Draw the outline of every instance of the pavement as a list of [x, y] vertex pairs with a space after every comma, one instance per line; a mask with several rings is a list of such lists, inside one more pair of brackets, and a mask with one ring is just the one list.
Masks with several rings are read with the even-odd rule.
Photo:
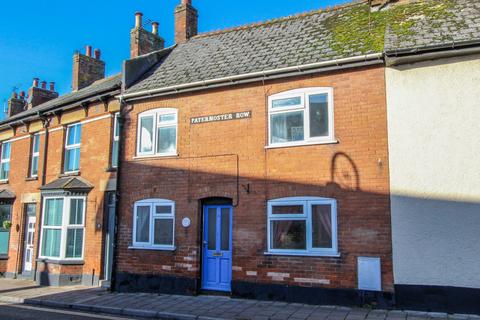
[[[24, 305], [40, 308], [59, 308], [65, 310], [73, 310], [83, 312], [89, 312], [128, 317], [152, 318], [168, 320], [429, 320], [444, 319], [467, 320], [480, 320], [480, 316], [470, 315], [419, 312], [415, 311], [379, 310], [333, 306], [321, 306], [292, 303], [237, 299], [221, 296], [189, 296], [137, 293], [113, 293], [105, 289], [79, 286], [69, 287], [41, 287], [30, 281], [24, 280], [0, 279], [0, 302], [15, 306]], [[0, 307], [0, 319], [3, 319], [2, 312]]]

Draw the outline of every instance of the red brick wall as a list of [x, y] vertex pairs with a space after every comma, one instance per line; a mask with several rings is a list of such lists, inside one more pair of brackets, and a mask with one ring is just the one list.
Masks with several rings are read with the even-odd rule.
[[[201, 212], [199, 200], [206, 197], [223, 196], [232, 198], [235, 205], [238, 196], [240, 200], [233, 214], [233, 280], [241, 281], [341, 288], [356, 288], [356, 260], [358, 256], [379, 256], [382, 260], [382, 275], [383, 291], [393, 291], [390, 224], [386, 106], [383, 68], [372, 67], [334, 73], [245, 85], [146, 100], [135, 104], [132, 111], [128, 113], [125, 125], [125, 152], [121, 172], [121, 191], [117, 261], [117, 271], [121, 273], [167, 275], [200, 279], [200, 264]], [[280, 256], [267, 256], [266, 205], [268, 199], [292, 196], [315, 196], [336, 198], [338, 203], [338, 229], [340, 258]], [[272, 94], [305, 87], [334, 87], [335, 136], [340, 143], [336, 144], [267, 149], [267, 97]], [[134, 202], [146, 198], [164, 198], [176, 201], [175, 242], [177, 249], [173, 252], [136, 250], [128, 249], [132, 242], [132, 215]], [[139, 112], [162, 107], [179, 108], [178, 157], [136, 159], [135, 154], [137, 116]], [[251, 110], [253, 114], [251, 119], [190, 125], [190, 117]], [[236, 181], [237, 157], [241, 185], [250, 185], [250, 194], [240, 185], [238, 195]], [[193, 222], [188, 229], [181, 227], [183, 217], [189, 217]], [[311, 284], [297, 278], [319, 279], [325, 284]]]
[[[71, 274], [67, 272], [100, 276], [102, 272], [104, 202], [105, 190], [108, 180], [116, 178], [116, 172], [109, 172], [111, 143], [113, 128], [113, 117], [106, 118], [82, 124], [81, 150], [80, 161], [80, 176], [95, 186], [87, 197], [85, 228], [84, 264], [80, 266], [57, 266], [53, 263], [49, 263], [49, 272]], [[37, 197], [34, 201], [37, 205], [37, 221], [34, 244], [38, 244], [40, 221], [40, 199], [39, 195], [42, 175], [45, 133], [40, 138], [40, 151], [38, 180], [28, 180], [31, 139], [27, 138], [12, 142], [10, 175], [8, 183], [0, 186], [9, 188], [15, 193], [16, 198], [12, 208], [12, 226], [9, 245], [9, 257], [5, 270], [9, 273], [21, 272], [22, 268], [25, 213], [24, 208], [25, 203], [31, 202], [32, 197], [35, 193]], [[66, 131], [59, 123], [57, 118], [53, 116], [50, 128], [48, 147], [46, 177], [46, 184], [58, 178], [62, 172], [64, 140]], [[80, 120], [92, 119], [108, 115], [102, 103], [90, 105], [88, 117]], [[25, 127], [18, 127], [15, 138], [27, 135]], [[37, 253], [36, 245], [33, 252]]]

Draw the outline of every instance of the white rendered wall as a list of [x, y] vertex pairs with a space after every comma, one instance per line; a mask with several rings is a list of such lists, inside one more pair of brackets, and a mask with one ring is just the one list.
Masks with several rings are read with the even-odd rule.
[[386, 69], [391, 191], [393, 254], [395, 284], [437, 285], [480, 288], [480, 56], [465, 57], [426, 62]]

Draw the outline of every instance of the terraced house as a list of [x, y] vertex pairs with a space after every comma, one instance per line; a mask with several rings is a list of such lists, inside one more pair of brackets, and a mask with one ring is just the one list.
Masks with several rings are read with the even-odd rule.
[[120, 92], [121, 76], [105, 78], [105, 63], [101, 60], [99, 49], [92, 54], [92, 48], [88, 46], [86, 54], [76, 53], [73, 58], [72, 92], [60, 97], [54, 90], [54, 83], [46, 84], [35, 79], [27, 94], [13, 94], [9, 101], [8, 118], [0, 123], [1, 156], [0, 179], [1, 223], [5, 228], [0, 230], [0, 271], [8, 277], [35, 279], [41, 285], [56, 285], [77, 284], [98, 285], [100, 279], [109, 280], [112, 253], [109, 226], [113, 231], [114, 216], [118, 138], [117, 112], [119, 108], [119, 101], [113, 97]]

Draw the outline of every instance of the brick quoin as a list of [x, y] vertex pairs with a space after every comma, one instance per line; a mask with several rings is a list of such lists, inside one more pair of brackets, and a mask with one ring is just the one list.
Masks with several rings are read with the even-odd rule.
[[[233, 220], [233, 282], [256, 286], [298, 286], [304, 288], [357, 289], [357, 256], [373, 256], [381, 258], [382, 291], [387, 294], [393, 292], [393, 284], [389, 197], [387, 126], [384, 71], [384, 67], [365, 67], [335, 72], [256, 83], [148, 99], [131, 104], [132, 108], [125, 116], [124, 139], [124, 151], [121, 157], [121, 182], [116, 266], [117, 278], [116, 287], [120, 290], [165, 291], [167, 286], [156, 288], [153, 283], [159, 278], [168, 279], [171, 291], [193, 294], [198, 293], [201, 271], [202, 210], [200, 200], [209, 197], [227, 197], [233, 199]], [[295, 196], [318, 196], [338, 199], [338, 240], [340, 257], [310, 257], [265, 255], [267, 248], [267, 200]], [[267, 97], [280, 92], [307, 87], [332, 87], [334, 91], [334, 120], [336, 144], [316, 145], [267, 149], [268, 114]], [[175, 251], [153, 251], [128, 249], [132, 244], [133, 205], [136, 201], [150, 198], [161, 198], [175, 201]], [[164, 108], [178, 108], [178, 157], [135, 159], [138, 115], [145, 110]], [[252, 118], [191, 125], [189, 120], [193, 117], [252, 110]], [[184, 217], [191, 218], [191, 227], [183, 228], [181, 222]], [[182, 288], [186, 280], [195, 283], [194, 287]], [[239, 185], [237, 189], [237, 158], [239, 174]]]

